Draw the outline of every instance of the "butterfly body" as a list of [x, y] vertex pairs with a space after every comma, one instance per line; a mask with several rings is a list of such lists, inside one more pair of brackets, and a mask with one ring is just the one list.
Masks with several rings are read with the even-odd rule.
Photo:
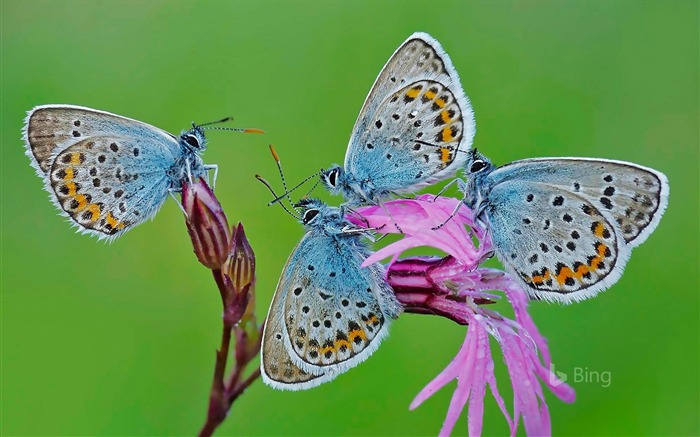
[[28, 112], [24, 128], [26, 152], [55, 205], [77, 226], [80, 232], [95, 235], [99, 238], [115, 238], [156, 214], [170, 193], [180, 191], [186, 178], [203, 176], [210, 167], [204, 164], [199, 154], [207, 147], [203, 130], [195, 126], [176, 137], [160, 129], [142, 122], [95, 109], [69, 105], [46, 105], [37, 107]]
[[261, 350], [261, 369], [264, 382], [276, 388], [294, 390], [310, 388], [332, 379], [365, 359], [375, 350], [386, 335], [390, 322], [400, 314], [401, 307], [384, 278], [383, 268], [376, 264], [363, 269], [361, 265], [369, 253], [362, 239], [362, 233], [343, 218], [342, 209], [327, 206], [317, 200], [305, 200], [299, 204], [303, 209], [303, 219], [307, 232], [290, 256], [279, 281], [267, 318]]
[[598, 159], [574, 158], [541, 158], [521, 160], [496, 168], [482, 154], [472, 153], [467, 163], [468, 179], [464, 202], [478, 212], [488, 228], [497, 254], [506, 267], [520, 282], [531, 297], [567, 303], [592, 297], [618, 280], [633, 248], [643, 242], [658, 224], [668, 202], [668, 181], [662, 173], [629, 162]]
[[467, 155], [461, 152], [469, 149], [475, 132], [471, 106], [460, 84], [459, 77], [450, 59], [436, 40], [426, 33], [414, 33], [398, 48], [381, 71], [364, 103], [354, 127], [348, 147], [343, 167], [336, 165], [321, 172], [321, 180], [332, 193], [341, 193], [351, 205], [374, 203], [394, 193], [406, 193], [453, 176], [463, 165]]

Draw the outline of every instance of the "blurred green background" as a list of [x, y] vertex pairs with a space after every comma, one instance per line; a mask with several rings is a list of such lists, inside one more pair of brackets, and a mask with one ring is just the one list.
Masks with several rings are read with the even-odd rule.
[[[74, 233], [54, 209], [24, 154], [20, 131], [26, 111], [38, 104], [69, 103], [102, 109], [144, 121], [176, 133], [193, 121], [204, 122], [234, 114], [236, 126], [266, 128], [266, 136], [212, 132], [204, 161], [220, 165], [217, 192], [232, 222], [243, 221], [258, 259], [258, 316], [264, 317], [282, 266], [303, 228], [279, 209], [265, 207], [270, 195], [252, 176], [259, 172], [279, 186], [276, 169], [266, 146], [275, 143], [291, 182], [342, 159], [353, 123], [374, 79], [390, 55], [409, 34], [420, 29], [434, 35], [450, 55], [474, 106], [478, 129], [475, 144], [498, 164], [534, 156], [583, 156], [627, 160], [666, 172], [671, 184], [671, 205], [655, 233], [634, 253], [620, 282], [595, 299], [566, 307], [536, 302], [530, 307], [537, 325], [548, 339], [557, 370], [567, 373], [579, 399], [572, 405], [561, 403], [547, 392], [555, 435], [697, 435], [699, 406], [698, 155], [698, 2], [369, 2], [2, 1], [2, 422], [2, 435], [193, 435], [203, 422], [220, 328], [220, 300], [209, 273], [194, 257], [177, 204], [169, 200], [157, 217], [110, 245]], [[257, 382], [237, 403], [218, 435], [436, 435], [445, 416], [453, 386], [443, 390], [414, 412], [407, 410], [412, 397], [452, 359], [464, 339], [465, 329], [440, 318], [408, 315], [395, 322], [390, 337], [370, 360], [331, 383], [306, 392], [278, 392]], [[506, 422], [488, 394], [483, 433], [494, 436], [508, 432]], [[511, 392], [501, 358], [496, 355], [497, 379], [512, 412]], [[574, 373], [610, 372], [611, 382], [574, 381]], [[455, 429], [455, 435], [467, 434], [465, 415]]]

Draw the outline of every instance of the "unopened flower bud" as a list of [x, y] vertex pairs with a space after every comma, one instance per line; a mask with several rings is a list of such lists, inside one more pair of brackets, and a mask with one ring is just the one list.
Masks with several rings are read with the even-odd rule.
[[186, 215], [186, 225], [193, 244], [194, 252], [201, 263], [209, 269], [219, 269], [227, 259], [229, 244], [231, 238], [227, 219], [216, 197], [203, 178], [199, 178], [192, 183], [184, 183], [182, 190], [182, 205]]
[[225, 279], [227, 287], [227, 295], [225, 298], [225, 307], [226, 316], [238, 323], [246, 312], [249, 302], [253, 295], [253, 289], [255, 282], [255, 256], [253, 250], [246, 237], [243, 226], [239, 223], [234, 232], [231, 242], [229, 255], [222, 269]]

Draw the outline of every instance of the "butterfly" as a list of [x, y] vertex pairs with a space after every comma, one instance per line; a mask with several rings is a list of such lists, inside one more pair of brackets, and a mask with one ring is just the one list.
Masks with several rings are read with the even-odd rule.
[[375, 351], [387, 333], [391, 321], [399, 316], [402, 308], [386, 281], [383, 267], [377, 263], [362, 269], [361, 265], [370, 253], [361, 238], [368, 230], [356, 228], [345, 218], [343, 208], [331, 207], [316, 199], [303, 199], [294, 206], [301, 209], [301, 221], [307, 232], [291, 254], [284, 268], [269, 309], [263, 335], [261, 351], [261, 372], [264, 383], [278, 389], [299, 390], [311, 388], [328, 381], [363, 361]]
[[[46, 105], [33, 108], [26, 117], [23, 133], [27, 155], [55, 205], [77, 228], [79, 232], [94, 235], [101, 239], [114, 239], [155, 215], [169, 194], [180, 191], [186, 178], [198, 178], [213, 169], [216, 174], [217, 166], [204, 164], [200, 156], [206, 147], [204, 128], [196, 125], [176, 136], [148, 124], [107, 112], [84, 107], [68, 105]], [[255, 129], [225, 129], [248, 132], [262, 132]]]
[[465, 202], [486, 225], [499, 259], [532, 298], [565, 303], [587, 299], [608, 288], [620, 278], [633, 248], [645, 241], [659, 223], [668, 203], [669, 187], [666, 176], [658, 171], [628, 162], [599, 159], [575, 158], [539, 158], [520, 160], [497, 168], [482, 154], [472, 149], [466, 164], [467, 182], [465, 188]]
[[437, 41], [428, 34], [418, 32], [410, 36], [395, 52], [381, 71], [363, 105], [352, 132], [345, 158], [344, 168], [336, 165], [320, 173], [322, 183], [334, 194], [341, 193], [352, 207], [368, 202], [376, 205], [380, 199], [394, 193], [406, 193], [453, 176], [463, 165], [466, 158], [464, 151], [470, 148], [475, 132], [474, 117], [469, 101], [460, 84], [459, 77], [450, 59]]

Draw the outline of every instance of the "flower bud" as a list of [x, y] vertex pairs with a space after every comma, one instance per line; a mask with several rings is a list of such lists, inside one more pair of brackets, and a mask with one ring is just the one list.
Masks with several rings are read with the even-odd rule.
[[[234, 323], [238, 323], [247, 311], [246, 311], [253, 296], [255, 280], [255, 255], [246, 237], [243, 226], [239, 223], [235, 229], [231, 240], [230, 251], [227, 259], [222, 268], [222, 272], [224, 276], [227, 290], [224, 298], [225, 304], [225, 317], [229, 317]], [[248, 312], [252, 313], [252, 309]]]
[[210, 269], [219, 269], [227, 258], [230, 239], [230, 233], [227, 219], [220, 204], [204, 179], [200, 177], [192, 184], [185, 182], [182, 188], [182, 205], [186, 215], [186, 223], [196, 256], [203, 265]]

